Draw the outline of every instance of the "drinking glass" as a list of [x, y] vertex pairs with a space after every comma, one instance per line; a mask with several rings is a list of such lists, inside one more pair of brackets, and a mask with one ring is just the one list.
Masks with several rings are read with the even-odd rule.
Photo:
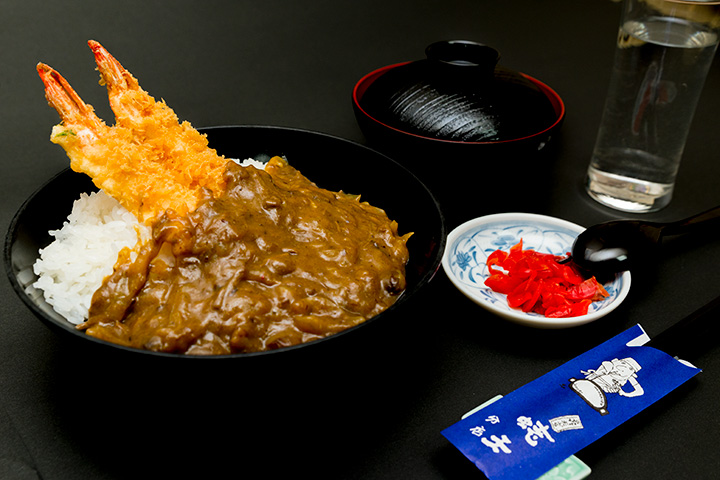
[[638, 0], [624, 0], [612, 74], [595, 146], [587, 173], [586, 186], [589, 195], [600, 203], [619, 210], [633, 212], [649, 212], [661, 209], [670, 202], [685, 143], [706, 76], [714, 56], [720, 35], [720, 1]]

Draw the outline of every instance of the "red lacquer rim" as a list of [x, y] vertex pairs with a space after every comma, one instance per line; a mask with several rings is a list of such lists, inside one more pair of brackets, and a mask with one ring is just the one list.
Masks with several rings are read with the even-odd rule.
[[394, 68], [408, 64], [409, 62], [395, 64], [386, 66], [369, 73], [361, 78], [356, 84], [353, 90], [353, 102], [358, 110], [362, 112], [367, 118], [379, 125], [402, 134], [426, 140], [452, 144], [475, 145], [495, 145], [499, 144], [517, 142], [529, 139], [543, 135], [554, 128], [561, 123], [565, 115], [565, 105], [561, 98], [554, 90], [544, 83], [530, 76], [520, 72], [521, 75], [533, 83], [544, 92], [551, 103], [557, 115], [555, 122], [546, 128], [534, 134], [519, 138], [506, 140], [483, 142], [466, 142], [433, 138], [415, 134], [404, 131], [391, 126], [378, 120], [368, 113], [362, 106], [360, 101], [366, 90], [375, 80], [388, 71]]

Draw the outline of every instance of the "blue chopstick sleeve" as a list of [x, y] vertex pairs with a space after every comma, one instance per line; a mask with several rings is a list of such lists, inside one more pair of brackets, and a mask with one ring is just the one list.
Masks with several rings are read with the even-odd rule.
[[657, 349], [640, 345], [648, 339], [641, 326], [637, 325], [509, 394], [444, 430], [442, 434], [492, 480], [499, 479], [537, 478], [572, 455], [646, 408], [697, 374], [700, 370], [676, 359]]

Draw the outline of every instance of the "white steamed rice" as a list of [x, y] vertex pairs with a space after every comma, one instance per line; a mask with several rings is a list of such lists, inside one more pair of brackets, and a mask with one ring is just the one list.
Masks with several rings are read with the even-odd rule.
[[73, 324], [81, 323], [86, 320], [93, 293], [101, 286], [104, 278], [112, 272], [119, 253], [124, 247], [132, 247], [138, 242], [138, 232], [147, 228], [140, 225], [135, 217], [115, 200], [102, 192], [83, 194], [74, 203], [72, 211], [61, 229], [48, 232], [56, 239], [49, 245], [40, 251], [40, 257], [34, 265], [33, 269], [38, 278], [33, 286], [42, 290], [45, 300], [60, 314]]
[[[134, 215], [124, 208], [113, 198], [101, 191], [89, 194], [82, 193], [79, 199], [75, 201], [71, 213], [61, 229], [48, 232], [56, 239], [49, 245], [40, 251], [40, 257], [33, 266], [34, 273], [39, 277], [32, 286], [41, 290], [46, 301], [55, 311], [75, 325], [86, 321], [93, 294], [102, 284], [104, 278], [112, 272], [120, 251], [126, 247], [133, 247], [140, 238], [147, 238], [150, 234], [149, 228], [139, 223]], [[253, 165], [260, 169], [264, 169], [265, 164], [248, 158], [239, 164], [244, 166]]]

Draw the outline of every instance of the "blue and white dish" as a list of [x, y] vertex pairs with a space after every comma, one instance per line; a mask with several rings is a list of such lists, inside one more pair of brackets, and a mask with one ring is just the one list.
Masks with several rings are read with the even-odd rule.
[[586, 315], [564, 318], [548, 318], [540, 314], [528, 313], [509, 307], [505, 294], [498, 293], [485, 286], [484, 282], [489, 276], [486, 259], [494, 251], [500, 249], [506, 251], [522, 239], [524, 248], [555, 255], [565, 255], [571, 250], [575, 237], [586, 228], [567, 221], [547, 216], [525, 213], [504, 213], [480, 217], [469, 221], [455, 228], [448, 236], [442, 262], [446, 274], [452, 283], [466, 296], [484, 308], [505, 319], [531, 327], [551, 329], [566, 328], [585, 324], [598, 319], [614, 310], [627, 297], [631, 281], [630, 272], [619, 273], [613, 281], [604, 285], [609, 295], [606, 299], [591, 304]]

